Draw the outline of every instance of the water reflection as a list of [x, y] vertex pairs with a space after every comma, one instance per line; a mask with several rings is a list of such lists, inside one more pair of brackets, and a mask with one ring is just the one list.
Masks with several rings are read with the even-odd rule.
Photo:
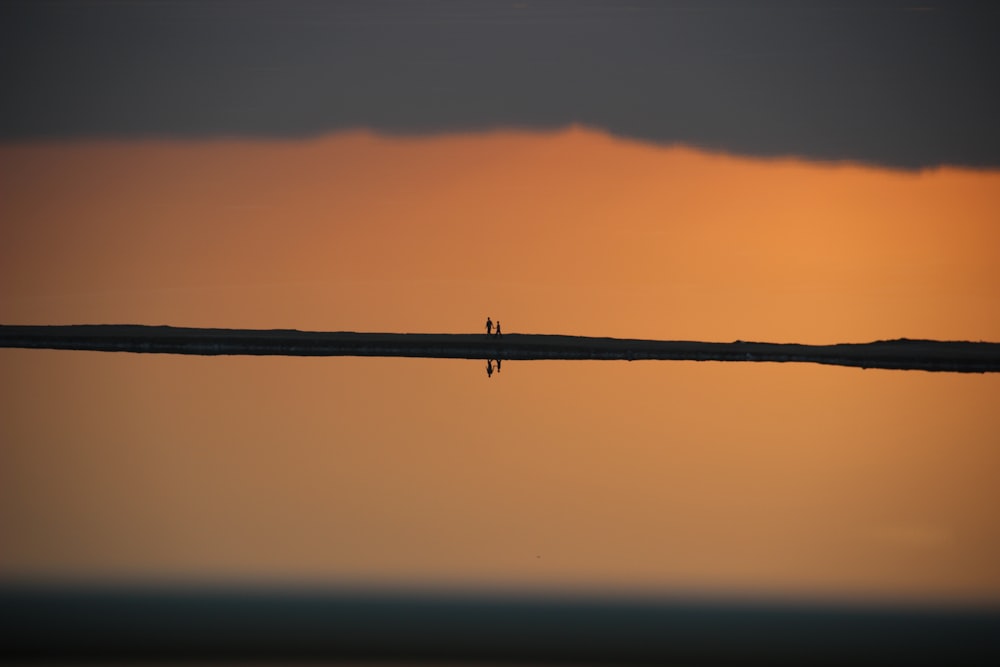
[[487, 359], [486, 371], [488, 377], [492, 377], [494, 370], [494, 364], [495, 366], [495, 371], [499, 374], [501, 370], [501, 358], [495, 359]]
[[894, 600], [999, 600], [1000, 531], [996, 525], [999, 414], [995, 409], [1000, 376], [889, 372], [803, 365], [672, 362], [534, 362], [486, 388], [469, 360], [189, 357], [0, 349], [3, 399], [0, 403], [0, 528], [5, 536], [0, 575], [9, 578], [299, 582], [350, 585], [599, 590]]

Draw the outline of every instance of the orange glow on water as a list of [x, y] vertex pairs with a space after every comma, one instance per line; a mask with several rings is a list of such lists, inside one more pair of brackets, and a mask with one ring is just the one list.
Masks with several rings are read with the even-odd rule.
[[713, 340], [747, 339], [820, 343], [898, 337], [999, 340], [1000, 329], [1000, 173], [946, 168], [910, 174], [852, 165], [818, 165], [789, 160], [763, 161], [620, 141], [582, 128], [551, 134], [503, 132], [415, 139], [348, 133], [304, 142], [90, 143], [0, 147], [0, 196], [4, 220], [0, 259], [5, 323], [135, 322], [186, 325], [406, 331], [469, 331], [491, 314], [513, 331]]
[[866, 600], [995, 602], [1000, 599], [1000, 532], [996, 522], [1000, 376], [876, 371], [806, 365], [673, 362], [508, 362], [490, 379], [479, 361], [384, 359], [220, 358], [11, 350], [0, 350], [5, 389], [0, 412], [3, 464], [0, 470], [0, 578], [202, 581], [619, 591]]

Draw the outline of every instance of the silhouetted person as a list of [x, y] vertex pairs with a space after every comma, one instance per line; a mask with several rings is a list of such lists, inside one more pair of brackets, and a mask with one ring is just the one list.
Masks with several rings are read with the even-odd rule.
[[501, 369], [501, 359], [497, 358], [499, 359], [496, 359], [496, 369], [497, 373], [499, 373]]
[[492, 321], [488, 316], [486, 323], [486, 328], [487, 334], [488, 336], [492, 334], [493, 325]]
[[488, 377], [491, 377], [493, 373], [493, 369], [492, 360], [487, 360], [487, 366], [486, 370]]
[[502, 337], [501, 329], [500, 325], [500, 321], [497, 321], [496, 326], [496, 334], [494, 334], [498, 337]]

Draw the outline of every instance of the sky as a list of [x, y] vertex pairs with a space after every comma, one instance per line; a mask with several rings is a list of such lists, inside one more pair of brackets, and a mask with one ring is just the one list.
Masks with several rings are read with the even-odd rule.
[[[488, 315], [512, 332], [691, 340], [829, 343], [905, 338], [1000, 341], [1000, 115], [998, 9], [978, 3], [531, 2], [82, 2], [0, 3], [0, 324], [122, 324], [406, 332], [480, 332]], [[995, 384], [993, 375], [913, 374], [772, 364], [513, 364], [489, 378], [478, 361], [209, 359], [7, 350], [0, 354], [0, 524], [0, 578], [155, 578], [553, 587], [994, 602], [1000, 599]]]
[[6, 95], [0, 115], [0, 139], [22, 141], [45, 138], [123, 138], [314, 137], [351, 128], [401, 135], [510, 128], [548, 130], [581, 123], [614, 135], [667, 145], [680, 144], [758, 157], [793, 156], [816, 160], [845, 160], [912, 169], [942, 165], [993, 167], [1000, 165], [1000, 143], [995, 122], [1000, 106], [994, 73], [1000, 57], [1000, 13], [991, 3], [927, 1], [709, 2], [492, 1], [482, 2], [221, 2], [9, 2], [0, 7], [0, 76]]
[[127, 323], [328, 330], [455, 332], [478, 331], [488, 315], [504, 322], [506, 331], [665, 339], [836, 343], [907, 337], [955, 340], [1000, 340], [1000, 173], [951, 166], [914, 171], [782, 159], [763, 160], [620, 139], [587, 127], [550, 132], [498, 131], [404, 138], [353, 130], [310, 140], [112, 140], [48, 141], [0, 147], [5, 225], [0, 264], [7, 324]]

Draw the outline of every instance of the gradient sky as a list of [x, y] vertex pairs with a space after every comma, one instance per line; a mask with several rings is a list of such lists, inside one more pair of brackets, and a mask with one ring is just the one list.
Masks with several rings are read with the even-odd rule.
[[[120, 3], [3, 3], [0, 19], [0, 320], [4, 324], [124, 323], [368, 331], [468, 332], [500, 319], [505, 331], [669, 339], [834, 343], [902, 337], [1000, 341], [1000, 143], [995, 10], [962, 4], [817, 5], [536, 3]], [[509, 362], [490, 379], [479, 361], [197, 358], [3, 349], [0, 368], [0, 579], [132, 579], [553, 588], [995, 602], [1000, 598], [997, 377], [762, 364]]]
[[505, 322], [509, 331], [724, 341], [738, 339], [812, 343], [857, 342], [898, 337], [1000, 341], [1000, 173], [948, 167], [916, 172], [782, 160], [759, 160], [647, 145], [579, 128], [553, 133], [498, 132], [421, 138], [387, 138], [360, 131], [301, 141], [137, 141], [46, 143], [0, 147], [0, 193], [5, 219], [0, 257], [6, 323], [131, 323], [237, 327], [459, 332], [479, 329], [488, 314]]
[[617, 135], [670, 145], [677, 143], [754, 156], [792, 156], [823, 160], [848, 160], [913, 169], [941, 164], [1000, 167], [1000, 94], [994, 80], [1000, 61], [1000, 11], [995, 4], [963, 0], [910, 0], [714, 1], [487, 0], [476, 2], [398, 0], [116, 3], [112, 2], [8, 2], [0, 4], [0, 77], [6, 94], [0, 113], [0, 139], [89, 138], [304, 137], [363, 127], [399, 135], [518, 127], [547, 130], [581, 123]]

